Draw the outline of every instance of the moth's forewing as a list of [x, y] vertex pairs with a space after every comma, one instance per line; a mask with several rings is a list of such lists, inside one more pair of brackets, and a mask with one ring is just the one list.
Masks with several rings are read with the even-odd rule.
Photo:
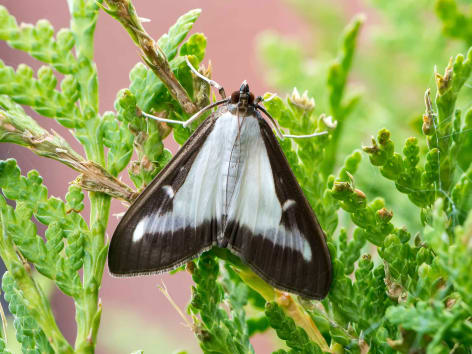
[[[290, 167], [286, 158], [270, 127], [265, 120], [259, 117], [260, 137], [263, 141], [264, 148], [268, 162], [260, 159], [259, 164], [265, 167], [258, 173], [253, 173], [251, 179], [243, 182], [252, 186], [249, 191], [247, 198], [254, 201], [244, 206], [256, 215], [248, 222], [243, 223], [234, 218], [226, 227], [226, 236], [229, 241], [229, 247], [251, 266], [262, 278], [277, 288], [302, 295], [306, 297], [319, 299], [324, 298], [328, 292], [332, 277], [331, 261], [324, 234]], [[264, 208], [269, 208], [274, 215], [280, 216], [277, 229], [271, 226], [267, 216], [257, 217], [258, 210], [256, 204], [258, 199], [264, 199], [270, 201], [270, 205], [265, 204]], [[262, 194], [272, 190], [269, 184], [273, 184], [276, 195], [268, 200]], [[253, 171], [258, 166], [250, 166]]]
[[172, 159], [140, 195], [127, 211], [121, 220], [115, 231], [111, 241], [108, 256], [108, 265], [111, 274], [117, 276], [128, 276], [163, 272], [176, 268], [210, 247], [213, 242], [213, 228], [217, 227], [211, 222], [194, 227], [188, 227], [180, 222], [176, 226], [179, 210], [174, 209], [173, 202], [173, 195], [178, 192], [185, 181], [192, 165], [200, 150], [214, 126], [214, 115], [203, 122]]

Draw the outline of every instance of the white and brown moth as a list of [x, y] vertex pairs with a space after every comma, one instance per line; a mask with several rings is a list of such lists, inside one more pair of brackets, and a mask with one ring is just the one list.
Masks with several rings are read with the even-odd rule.
[[201, 124], [168, 164], [146, 188], [128, 210], [121, 220], [115, 231], [109, 248], [108, 263], [111, 274], [117, 276], [130, 276], [165, 272], [176, 268], [213, 247], [226, 247], [248, 264], [259, 276], [276, 288], [311, 298], [320, 299], [327, 295], [332, 279], [332, 266], [324, 234], [292, 171], [270, 126], [261, 115], [261, 111], [270, 118], [279, 137], [311, 137], [321, 133], [302, 136], [283, 135], [272, 118], [260, 104], [262, 98], [254, 98], [246, 82], [227, 99], [223, 88], [213, 81], [203, 77], [191, 67], [194, 73], [218, 88], [223, 99], [203, 109], [185, 122], [144, 115], [162, 121], [187, 125], [209, 109], [219, 107]]

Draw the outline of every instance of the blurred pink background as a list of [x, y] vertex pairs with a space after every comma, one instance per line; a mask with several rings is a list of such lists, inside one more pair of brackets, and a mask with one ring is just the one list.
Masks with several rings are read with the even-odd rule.
[[[152, 20], [144, 25], [148, 32], [156, 39], [166, 32], [179, 16], [191, 9], [199, 7], [203, 10], [191, 33], [202, 32], [207, 36], [208, 42], [205, 64], [210, 57], [213, 65], [213, 78], [223, 85], [228, 93], [238, 88], [244, 79], [248, 80], [252, 91], [257, 95], [272, 89], [264, 83], [261, 64], [256, 57], [256, 37], [263, 31], [269, 29], [291, 36], [302, 37], [308, 35], [303, 23], [291, 9], [281, 1], [215, 1], [205, 0], [155, 1], [133, 0], [139, 15]], [[168, 353], [180, 349], [193, 353], [201, 352], [192, 332], [183, 325], [183, 321], [157, 287], [164, 281], [170, 294], [180, 308], [185, 309], [190, 297], [191, 277], [183, 271], [175, 275], [154, 276], [124, 279], [111, 278], [106, 270], [101, 291], [103, 310], [97, 353], [127, 353], [141, 348], [146, 353]], [[139, 52], [121, 26], [107, 14], [101, 11], [97, 25], [95, 48], [99, 79], [101, 113], [107, 110], [112, 110], [117, 91], [129, 85], [128, 73], [139, 60]], [[38, 157], [26, 149], [8, 144], [0, 144], [0, 159], [15, 158], [24, 173], [31, 169], [37, 169], [43, 177], [51, 195], [64, 198], [69, 182], [77, 177], [77, 173], [55, 161]], [[18, 22], [35, 23], [40, 19], [47, 18], [56, 30], [69, 25], [69, 17], [66, 1], [36, 0], [0, 0], [2, 4], [16, 17]], [[71, 300], [58, 291], [53, 292], [53, 304], [59, 325], [72, 344], [75, 337], [74, 307]], [[37, 70], [41, 64], [24, 53], [10, 48], [4, 42], [0, 42], [1, 59], [8, 65], [15, 67], [21, 63], [25, 63]], [[28, 111], [43, 127], [56, 130], [67, 139], [76, 150], [83, 153], [68, 131], [51, 120]], [[257, 353], [267, 353], [274, 349], [274, 334], [256, 335], [252, 341]], [[111, 215], [108, 232], [110, 238], [119, 219]], [[126, 208], [114, 200], [112, 207], [112, 214], [123, 212]], [[167, 146], [175, 152], [177, 146], [171, 141], [167, 141]], [[87, 207], [84, 211], [85, 218], [88, 213]], [[39, 232], [45, 231], [40, 227]]]

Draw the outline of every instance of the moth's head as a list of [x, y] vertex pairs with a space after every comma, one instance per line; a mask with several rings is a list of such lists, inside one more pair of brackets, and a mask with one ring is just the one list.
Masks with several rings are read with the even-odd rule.
[[250, 93], [249, 86], [246, 80], [244, 80], [241, 86], [239, 91], [241, 92], [239, 93], [246, 93], [246, 94]]
[[249, 90], [249, 86], [245, 80], [242, 84], [239, 90], [240, 91], [234, 91], [231, 95], [231, 103], [236, 104], [241, 108], [244, 108], [248, 106], [248, 104], [251, 105], [254, 103], [254, 94]]

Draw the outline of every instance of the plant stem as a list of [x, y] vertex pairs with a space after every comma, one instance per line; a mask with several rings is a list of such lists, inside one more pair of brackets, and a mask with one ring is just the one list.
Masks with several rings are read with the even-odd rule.
[[296, 325], [304, 329], [310, 339], [314, 342], [325, 352], [331, 352], [330, 348], [314, 322], [309, 315], [299, 303], [295, 300], [293, 296], [287, 293], [275, 290], [277, 295], [276, 300], [277, 304], [281, 307], [287, 316], [291, 317], [294, 321]]
[[233, 268], [247, 285], [256, 291], [268, 302], [275, 300], [280, 307], [282, 308], [286, 315], [292, 318], [297, 326], [303, 328], [311, 340], [320, 346], [321, 349], [325, 352], [330, 352], [330, 349], [326, 341], [309, 315], [301, 305], [295, 300], [293, 296], [287, 293], [276, 290], [252, 271], [249, 267], [244, 265], [243, 267]]
[[[76, 307], [77, 336], [75, 346], [77, 353], [94, 353], [95, 346], [101, 314], [101, 306], [98, 295], [107, 253], [105, 234], [108, 220], [111, 197], [102, 193], [89, 192], [90, 206], [90, 239], [86, 239], [85, 256], [83, 275], [83, 292], [75, 299]], [[98, 7], [94, 0], [68, 0], [71, 17], [71, 28], [76, 40], [76, 52], [80, 64], [77, 77], [81, 90], [80, 108], [85, 122], [85, 127], [77, 131], [77, 135], [83, 143], [87, 159], [101, 167], [105, 167], [104, 147], [100, 133], [100, 126], [101, 122], [98, 115], [98, 88], [96, 68], [93, 62], [93, 35], [98, 14]]]
[[93, 353], [99, 326], [101, 313], [101, 307], [98, 294], [101, 283], [102, 275], [106, 260], [107, 248], [105, 237], [105, 233], [108, 219], [110, 204], [110, 197], [101, 193], [96, 193], [90, 192], [89, 195], [91, 206], [90, 216], [91, 234], [91, 239], [87, 241], [89, 246], [88, 255], [84, 264], [83, 283], [84, 289], [81, 297], [76, 300], [77, 311], [76, 316], [78, 327], [76, 346], [76, 353]]
[[[103, 193], [97, 192], [89, 192], [90, 206], [90, 238], [86, 242], [86, 252], [83, 273], [83, 291], [80, 297], [76, 299], [76, 319], [78, 330], [76, 341], [76, 353], [93, 353], [94, 351], [102, 310], [99, 301], [99, 291], [106, 259], [108, 247], [105, 234], [108, 221], [111, 198]], [[100, 138], [96, 134], [100, 120], [96, 118], [87, 121], [85, 131], [81, 133], [87, 137], [90, 143], [84, 146], [87, 158], [103, 168], [105, 161], [103, 144]]]

